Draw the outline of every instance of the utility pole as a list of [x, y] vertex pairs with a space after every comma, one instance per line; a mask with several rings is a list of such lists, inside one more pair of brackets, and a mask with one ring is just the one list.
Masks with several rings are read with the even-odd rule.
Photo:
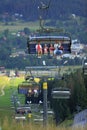
[[44, 127], [47, 126], [48, 115], [47, 114], [47, 90], [48, 88], [46, 79], [45, 78], [43, 85], [43, 125]]

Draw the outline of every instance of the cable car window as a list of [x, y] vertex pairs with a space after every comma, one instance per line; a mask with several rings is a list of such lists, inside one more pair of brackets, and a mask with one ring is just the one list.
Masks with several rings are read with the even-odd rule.
[[71, 53], [71, 39], [70, 37], [60, 36], [39, 36], [37, 37], [29, 37], [27, 42], [28, 52], [30, 54], [39, 54], [41, 55], [48, 54], [52, 55], [52, 53], [55, 54], [57, 49], [58, 51], [59, 49], [59, 54]]

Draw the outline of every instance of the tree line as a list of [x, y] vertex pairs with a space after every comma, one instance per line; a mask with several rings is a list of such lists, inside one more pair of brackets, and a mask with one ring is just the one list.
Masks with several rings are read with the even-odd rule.
[[[87, 109], [87, 84], [86, 85], [84, 81], [84, 77], [82, 71], [83, 70], [78, 69], [80, 70], [78, 70], [74, 73], [69, 74], [71, 75], [66, 74], [65, 76], [66, 77], [61, 80], [55, 80], [57, 79], [50, 81], [48, 81], [48, 96], [49, 94], [48, 98], [50, 99], [51, 107], [54, 111], [55, 118], [54, 118], [57, 124], [66, 119], [66, 118], [68, 119], [72, 119], [74, 118], [74, 114], [80, 112], [82, 110]], [[56, 87], [60, 87], [69, 88], [71, 93], [70, 98], [71, 99], [52, 99], [51, 94], [50, 96], [49, 92], [50, 93], [53, 87], [54, 88]], [[87, 76], [85, 80], [87, 82]]]
[[[49, 15], [47, 16], [49, 16], [48, 20], [51, 16], [54, 19], [60, 19], [65, 17], [69, 14], [75, 14], [79, 16], [87, 17], [87, 10], [86, 5], [87, 7], [87, 3], [86, 1], [78, 0], [67, 0], [67, 3], [66, 0], [63, 0], [61, 3], [61, 0], [55, 1], [57, 0], [51, 0], [50, 6], [48, 11]], [[18, 0], [13, 1], [9, 0], [1, 0], [0, 3], [0, 14], [7, 12], [11, 14], [16, 13], [24, 14], [23, 15], [26, 20], [33, 20], [38, 19], [38, 13], [39, 15], [38, 6], [40, 5], [41, 1], [39, 0], [38, 1], [34, 0], [30, 1], [32, 0], [22, 0], [16, 1]], [[47, 4], [49, 3], [49, 0], [46, 0], [42, 3]]]

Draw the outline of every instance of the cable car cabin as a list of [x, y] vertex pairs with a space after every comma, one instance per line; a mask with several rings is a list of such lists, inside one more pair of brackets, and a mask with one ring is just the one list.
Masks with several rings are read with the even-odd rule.
[[18, 85], [18, 93], [20, 94], [24, 94], [29, 96], [27, 97], [35, 96], [33, 97], [38, 97], [40, 93], [40, 84], [35, 82], [26, 81], [22, 82], [22, 83]]
[[[70, 37], [60, 36], [37, 36], [33, 37], [29, 37], [27, 41], [28, 53], [31, 54], [37, 54], [37, 56], [45, 55], [49, 55], [52, 56], [56, 54], [57, 55], [59, 55], [67, 53], [71, 53], [71, 39]], [[59, 51], [56, 51], [57, 50]]]

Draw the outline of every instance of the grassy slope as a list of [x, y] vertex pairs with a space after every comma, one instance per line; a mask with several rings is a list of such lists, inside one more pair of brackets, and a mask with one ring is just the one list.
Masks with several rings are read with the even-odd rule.
[[[18, 84], [24, 80], [23, 78], [14, 78], [12, 79], [8, 77], [4, 76], [0, 76], [0, 94], [1, 92], [0, 96], [1, 94], [0, 99], [0, 119], [4, 118], [5, 116], [9, 117], [12, 113], [13, 111], [11, 109], [11, 99], [10, 101], [11, 97], [10, 99], [12, 93], [13, 93], [18, 90], [17, 89]], [[4, 95], [2, 95], [1, 89], [2, 91], [2, 86], [4, 86], [3, 92], [4, 90]]]
[[[11, 95], [16, 92], [17, 92], [18, 83], [19, 85], [23, 80], [24, 82], [24, 77], [18, 77], [12, 78], [5, 76], [0, 76], [0, 118], [4, 118], [5, 116], [9, 117], [10, 114], [11, 116], [13, 111], [11, 109], [12, 104], [11, 103]], [[20, 94], [21, 95], [17, 95], [21, 98], [21, 102], [25, 103], [24, 102], [24, 95]], [[3, 92], [4, 90], [4, 95], [2, 95], [2, 88], [4, 85]], [[38, 82], [39, 81], [37, 78], [34, 80]]]
[[[14, 121], [13, 120], [12, 124], [9, 124], [8, 120], [7, 119], [5, 120], [4, 121], [3, 125], [1, 125], [3, 130], [25, 130], [23, 129], [28, 130], [73, 130], [72, 127], [67, 127], [61, 126], [63, 127], [57, 126], [58, 127], [54, 126], [56, 125], [50, 124], [46, 127], [43, 127], [43, 125], [39, 125], [41, 124], [37, 125], [31, 123], [27, 123], [26, 125], [26, 122], [23, 126], [22, 122], [20, 123], [18, 123]], [[85, 128], [76, 128], [78, 129], [74, 128], [74, 130], [87, 130], [87, 127], [83, 127]]]
[[26, 29], [26, 27], [30, 29], [31, 30], [35, 30], [39, 28], [39, 22], [35, 21], [36, 22], [26, 22], [28, 23], [24, 22], [12, 22], [13, 24], [12, 26], [10, 22], [8, 25], [6, 25], [2, 23], [0, 23], [0, 32], [2, 32], [7, 29], [9, 29], [10, 32], [16, 32], [20, 30], [24, 30], [25, 27]]
[[[11, 78], [4, 76], [6, 77], [0, 76], [0, 88], [1, 90], [3, 84], [5, 86], [4, 91], [5, 91], [5, 95], [1, 96], [0, 97], [0, 124], [3, 130], [25, 130], [23, 129], [30, 130], [28, 129], [32, 130], [30, 129], [35, 130], [43, 130], [47, 129], [45, 128], [41, 125], [42, 126], [38, 125], [40, 126], [37, 125], [37, 126], [34, 124], [25, 124], [24, 126], [19, 124], [20, 123], [16, 124], [17, 123], [13, 120], [14, 121], [10, 124], [8, 120], [8, 119], [12, 119], [13, 114], [13, 110], [9, 109], [11, 105], [10, 98], [10, 97], [12, 93], [12, 92], [17, 91], [17, 87], [19, 83], [23, 81], [24, 80], [23, 76], [22, 78], [18, 77], [20, 78], [15, 78], [9, 79]], [[70, 125], [70, 121], [66, 121], [59, 127], [57, 127], [53, 125], [52, 124], [48, 125], [47, 130], [70, 130], [73, 128], [67, 128], [62, 126], [68, 126], [69, 123]], [[82, 130], [86, 130], [87, 128], [83, 128], [85, 129], [81, 129]], [[2, 124], [2, 120], [4, 119], [4, 121]], [[5, 118], [6, 117], [8, 118]], [[80, 130], [80, 127], [79, 129]]]

